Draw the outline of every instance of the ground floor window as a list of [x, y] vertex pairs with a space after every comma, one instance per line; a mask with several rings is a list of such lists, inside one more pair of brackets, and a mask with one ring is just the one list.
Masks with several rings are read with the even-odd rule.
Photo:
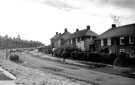
[[124, 45], [124, 37], [120, 37], [120, 45]]
[[129, 36], [129, 44], [134, 44], [134, 37], [133, 36]]

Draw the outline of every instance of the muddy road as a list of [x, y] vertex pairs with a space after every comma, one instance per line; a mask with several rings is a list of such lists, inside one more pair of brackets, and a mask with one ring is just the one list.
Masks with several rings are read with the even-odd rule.
[[[82, 66], [80, 66], [83, 65], [82, 63], [79, 67], [79, 65], [72, 64], [72, 63], [76, 63], [76, 62], [68, 60], [65, 61], [67, 62], [63, 62], [62, 59], [58, 58], [56, 58], [49, 56], [48, 55], [39, 53], [35, 51], [36, 52], [32, 51], [34, 52], [23, 52], [17, 53], [20, 57], [20, 62], [17, 62], [20, 64], [24, 66], [26, 66], [32, 68], [39, 69], [43, 71], [47, 71], [52, 73], [58, 75], [66, 76], [67, 77], [84, 81], [98, 85], [120, 85], [118, 84], [123, 85], [135, 85], [135, 79], [130, 78], [117, 75], [109, 74], [110, 73], [105, 73], [97, 71], [91, 70]], [[68, 62], [72, 62], [70, 63]]]

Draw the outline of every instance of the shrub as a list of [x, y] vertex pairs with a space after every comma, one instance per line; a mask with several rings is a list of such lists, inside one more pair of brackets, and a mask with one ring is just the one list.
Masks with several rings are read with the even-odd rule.
[[114, 61], [117, 56], [116, 54], [112, 54], [104, 53], [90, 53], [89, 56], [88, 60], [94, 62], [104, 63], [109, 64], [113, 64]]
[[10, 55], [9, 59], [12, 61], [19, 61], [19, 56], [17, 55], [11, 54], [13, 55]]
[[89, 61], [95, 62], [99, 62], [99, 53], [91, 53], [89, 59]]
[[114, 60], [117, 58], [117, 55], [113, 53], [108, 56], [110, 56], [109, 61], [108, 65], [109, 64], [113, 65]]

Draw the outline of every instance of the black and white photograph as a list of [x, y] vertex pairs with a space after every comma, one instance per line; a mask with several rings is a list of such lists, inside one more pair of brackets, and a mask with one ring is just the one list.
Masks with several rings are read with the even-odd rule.
[[135, 85], [135, 0], [0, 0], [0, 85]]

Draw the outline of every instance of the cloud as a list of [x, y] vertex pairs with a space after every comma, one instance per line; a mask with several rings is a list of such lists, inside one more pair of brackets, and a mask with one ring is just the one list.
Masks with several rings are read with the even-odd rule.
[[[45, 0], [44, 3], [50, 6], [51, 6], [61, 9], [68, 10], [77, 9], [81, 9], [79, 7], [75, 6], [68, 1], [64, 0]], [[72, 0], [70, 0], [70, 1], [71, 1]]]
[[135, 0], [112, 0], [112, 4], [120, 7], [129, 8], [135, 8]]
[[50, 6], [51, 6], [61, 9], [66, 9], [70, 10], [75, 9], [80, 9], [86, 7], [85, 5], [90, 4], [90, 5], [93, 4], [97, 6], [98, 7], [99, 5], [99, 7], [108, 5], [122, 8], [127, 8], [134, 9], [135, 7], [135, 0], [31, 0], [33, 1], [37, 1], [42, 2]]
[[101, 5], [111, 5], [123, 8], [127, 8], [134, 9], [135, 7], [135, 0], [96, 0], [94, 1]]

